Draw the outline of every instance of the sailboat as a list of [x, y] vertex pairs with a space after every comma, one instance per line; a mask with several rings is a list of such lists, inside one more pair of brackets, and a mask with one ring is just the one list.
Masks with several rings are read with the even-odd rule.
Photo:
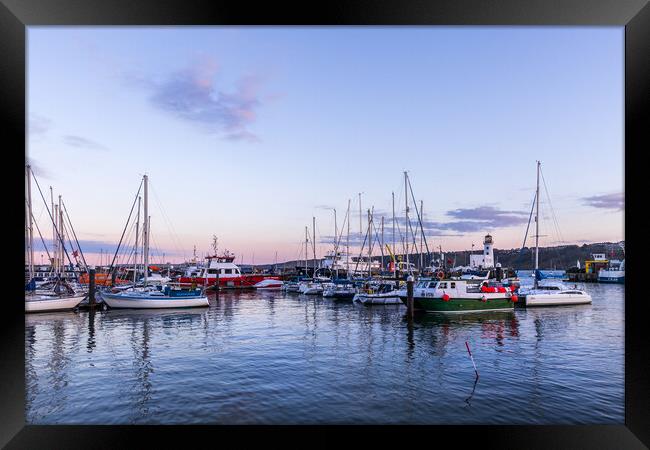
[[200, 307], [209, 306], [208, 299], [201, 288], [187, 289], [181, 289], [179, 284], [172, 283], [152, 285], [148, 283], [149, 258], [149, 242], [150, 218], [148, 214], [148, 175], [143, 175], [144, 191], [144, 208], [143, 245], [144, 273], [143, 286], [135, 286], [124, 289], [118, 292], [102, 292], [101, 296], [108, 306], [112, 308], [167, 308]]
[[535, 249], [535, 266], [534, 275], [535, 275], [533, 288], [520, 288], [519, 294], [524, 300], [523, 304], [527, 307], [532, 306], [549, 306], [566, 305], [587, 304], [592, 302], [591, 296], [586, 292], [576, 288], [567, 290], [561, 282], [552, 282], [540, 283], [542, 277], [539, 268], [539, 183], [540, 167], [541, 163], [537, 160], [537, 175], [536, 194], [535, 198], [536, 206], [535, 220], [536, 224]]
[[63, 216], [61, 210], [61, 199], [59, 195], [59, 203], [57, 211], [52, 220], [56, 241], [60, 241], [61, 246], [55, 257], [57, 269], [57, 275], [55, 279], [37, 288], [34, 273], [33, 230], [34, 219], [32, 212], [31, 183], [32, 172], [30, 165], [26, 165], [27, 197], [27, 218], [26, 229], [27, 233], [26, 240], [28, 251], [29, 280], [26, 286], [25, 303], [25, 312], [38, 312], [68, 310], [74, 309], [83, 301], [87, 293], [67, 280], [61, 277], [61, 271], [64, 270], [63, 247], [64, 241], [61, 235], [62, 231]]

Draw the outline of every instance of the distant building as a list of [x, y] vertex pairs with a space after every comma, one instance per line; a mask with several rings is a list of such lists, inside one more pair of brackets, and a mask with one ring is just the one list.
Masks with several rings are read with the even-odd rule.
[[491, 235], [487, 234], [484, 239], [484, 249], [482, 254], [470, 254], [470, 267], [483, 269], [488, 268], [494, 268], [493, 240]]

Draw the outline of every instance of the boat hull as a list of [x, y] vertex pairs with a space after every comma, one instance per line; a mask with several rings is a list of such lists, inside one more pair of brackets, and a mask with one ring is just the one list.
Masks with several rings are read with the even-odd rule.
[[[228, 289], [230, 288], [235, 289], [251, 289], [255, 288], [255, 284], [265, 280], [281, 280], [281, 278], [276, 276], [254, 275], [243, 275], [239, 277], [219, 277], [219, 288]], [[178, 282], [185, 284], [194, 284], [202, 286], [216, 286], [217, 282], [217, 278], [193, 277], [181, 277]]]
[[374, 304], [382, 305], [395, 304], [402, 304], [402, 301], [399, 296], [395, 295], [382, 295], [362, 294], [358, 294], [354, 296], [354, 301], [359, 301], [360, 303], [369, 305]]
[[198, 297], [180, 297], [145, 298], [142, 296], [130, 296], [106, 293], [102, 293], [102, 298], [107, 305], [112, 308], [127, 308], [148, 309], [171, 308], [205, 307], [209, 306], [208, 298], [204, 296]]
[[598, 282], [602, 283], [606, 283], [625, 284], [625, 275], [624, 271], [601, 270], [598, 276]]
[[58, 298], [49, 298], [45, 296], [39, 296], [25, 301], [25, 312], [31, 313], [36, 312], [56, 311], [73, 309], [79, 305], [86, 296], [86, 294], [78, 295], [72, 297]]
[[525, 296], [525, 304], [527, 307], [532, 306], [548, 306], [569, 305], [588, 304], [593, 302], [589, 295], [569, 294], [530, 294]]
[[[514, 310], [514, 302], [509, 298], [505, 297], [489, 298], [485, 301], [475, 298], [450, 298], [445, 302], [442, 298], [428, 297], [414, 297], [414, 308], [428, 312], [457, 313], [480, 312], [487, 311], [510, 310]], [[400, 297], [402, 302], [406, 304], [406, 297]]]

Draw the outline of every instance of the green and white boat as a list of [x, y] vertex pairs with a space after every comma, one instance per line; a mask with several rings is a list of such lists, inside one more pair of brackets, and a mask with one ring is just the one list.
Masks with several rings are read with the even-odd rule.
[[[514, 310], [514, 305], [518, 300], [517, 295], [508, 287], [496, 285], [491, 287], [486, 281], [480, 281], [448, 279], [440, 280], [422, 280], [415, 283], [414, 288], [414, 308], [428, 312], [455, 313], [462, 313], [507, 310]], [[406, 288], [398, 290], [398, 295], [405, 305], [407, 298]]]

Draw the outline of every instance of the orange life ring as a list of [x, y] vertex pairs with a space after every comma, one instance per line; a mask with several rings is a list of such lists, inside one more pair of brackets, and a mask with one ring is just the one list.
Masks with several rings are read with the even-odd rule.
[[437, 278], [440, 280], [442, 280], [444, 277], [444, 273], [443, 271], [439, 271], [437, 274]]

